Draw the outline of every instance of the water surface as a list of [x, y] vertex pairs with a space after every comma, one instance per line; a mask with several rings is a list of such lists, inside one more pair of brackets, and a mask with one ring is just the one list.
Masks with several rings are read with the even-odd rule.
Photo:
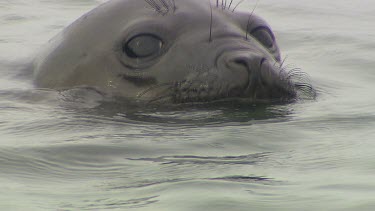
[[[316, 101], [303, 101], [286, 105], [254, 105], [245, 107], [234, 104], [223, 106], [196, 106], [171, 110], [165, 109], [127, 109], [120, 103], [105, 101], [94, 92], [82, 93], [78, 91], [58, 92], [34, 89], [29, 79], [31, 75], [23, 70], [30, 59], [51, 37], [81, 15], [104, 1], [86, 0], [66, 0], [62, 1], [42, 0], [0, 0], [0, 143], [0, 210], [211, 210], [375, 210], [375, 99], [374, 94], [375, 38], [375, 2], [368, 0], [356, 1], [342, 0], [322, 1], [260, 0], [255, 12], [267, 20], [275, 31], [282, 53], [290, 67], [299, 67], [309, 74], [320, 95]], [[240, 6], [242, 10], [252, 10], [256, 2], [248, 1]]]

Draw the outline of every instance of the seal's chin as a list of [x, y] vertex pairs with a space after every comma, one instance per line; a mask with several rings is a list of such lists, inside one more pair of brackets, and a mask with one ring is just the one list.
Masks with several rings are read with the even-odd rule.
[[242, 102], [251, 103], [285, 103], [294, 102], [297, 98], [297, 92], [292, 84], [287, 86], [282, 86], [270, 88], [262, 87], [259, 86], [257, 90], [253, 90], [246, 88], [237, 87], [232, 89], [224, 90], [226, 89], [209, 89], [205, 88], [199, 89], [182, 89], [178, 86], [173, 94], [169, 96], [169, 100], [175, 104], [184, 103], [196, 103], [215, 102], [232, 101], [234, 100]]

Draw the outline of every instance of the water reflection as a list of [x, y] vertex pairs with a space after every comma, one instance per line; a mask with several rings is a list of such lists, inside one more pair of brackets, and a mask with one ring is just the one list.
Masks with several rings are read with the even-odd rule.
[[291, 104], [266, 104], [258, 103], [256, 104], [239, 100], [232, 100], [208, 103], [169, 105], [151, 104], [145, 105], [141, 103], [135, 103], [130, 100], [113, 98], [104, 96], [93, 90], [84, 90], [76, 89], [63, 92], [64, 98], [64, 104], [71, 108], [80, 110], [84, 107], [91, 109], [85, 109], [88, 114], [93, 115], [104, 116], [108, 118], [113, 118], [117, 120], [130, 121], [149, 123], [156, 123], [166, 125], [183, 125], [187, 126], [228, 124], [233, 123], [247, 123], [251, 124], [265, 122], [274, 122], [287, 121], [289, 116], [293, 113]]

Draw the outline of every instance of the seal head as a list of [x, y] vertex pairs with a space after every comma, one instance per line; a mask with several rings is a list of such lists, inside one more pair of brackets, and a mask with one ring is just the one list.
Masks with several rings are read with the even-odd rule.
[[48, 48], [35, 60], [35, 83], [39, 87], [61, 90], [84, 86], [94, 87], [102, 92], [139, 101], [170, 103], [205, 102], [237, 98], [252, 101], [280, 102], [296, 100], [298, 89], [302, 85], [292, 81], [290, 72], [285, 72], [281, 66], [280, 52], [274, 35], [268, 24], [261, 18], [251, 13], [235, 12], [231, 9], [211, 5], [208, 1], [194, 0], [112, 0], [91, 11], [76, 21], [51, 41]]

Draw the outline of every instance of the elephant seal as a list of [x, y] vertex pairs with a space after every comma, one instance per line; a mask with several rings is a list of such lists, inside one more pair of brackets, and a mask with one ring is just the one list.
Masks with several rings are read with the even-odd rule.
[[234, 11], [233, 6], [219, 4], [219, 1], [185, 0], [110, 0], [82, 16], [51, 40], [47, 48], [35, 59], [34, 66], [35, 83], [37, 87], [61, 90], [79, 87], [92, 87], [102, 92], [143, 102], [176, 103], [199, 102], [210, 102], [218, 100], [243, 99], [253, 102], [281, 102], [295, 100], [298, 96], [298, 90], [308, 87], [312, 91], [310, 84], [292, 81], [294, 75], [302, 76], [294, 71], [285, 72], [282, 66], [280, 52], [273, 33], [269, 25], [261, 18], [252, 13]]

